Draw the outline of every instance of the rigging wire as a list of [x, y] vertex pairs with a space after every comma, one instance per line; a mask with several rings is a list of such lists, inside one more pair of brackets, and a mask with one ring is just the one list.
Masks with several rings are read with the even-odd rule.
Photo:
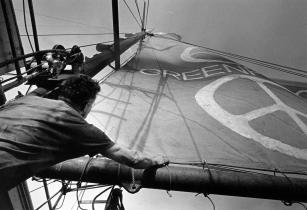
[[[102, 28], [106, 29], [111, 30], [110, 28], [101, 26], [99, 25], [92, 25], [85, 23], [77, 21], [77, 20], [65, 18], [57, 17], [52, 16], [39, 13], [34, 14], [37, 16], [46, 17], [52, 19], [58, 20], [70, 23], [72, 23], [85, 26], [95, 28]], [[17, 11], [22, 11], [19, 9], [14, 9]]]
[[138, 2], [139, 1], [135, 0], [135, 3], [139, 17], [142, 24], [143, 26], [143, 21], [145, 20], [142, 20], [142, 19], [139, 8]]
[[147, 3], [147, 8], [146, 17], [146, 21], [144, 20], [145, 22], [144, 26], [146, 30], [147, 26], [148, 17], [149, 9], [149, 4], [150, 0], [148, 0]]
[[95, 203], [98, 197], [107, 191], [111, 189], [113, 190], [114, 188], [114, 186], [112, 186], [108, 187], [108, 188], [103, 190], [103, 191], [96, 195], [92, 201], [92, 205], [91, 203], [92, 207], [92, 210], [95, 210]]
[[[77, 202], [77, 199], [73, 204], [70, 210], [73, 210]], [[78, 210], [78, 208], [76, 209]]]
[[[108, 32], [110, 33], [71, 33], [55, 34], [43, 34], [37, 35], [42, 37], [55, 36], [94, 36], [98, 35], [96, 36], [105, 35], [111, 35], [115, 34], [112, 32]], [[21, 37], [24, 36], [28, 36], [27, 34], [24, 34], [20, 35]], [[123, 32], [120, 32], [122, 33], [118, 33], [121, 34], [127, 34]], [[28, 35], [31, 36], [33, 36], [33, 34]]]
[[55, 210], [60, 209], [61, 209], [63, 205], [66, 198], [66, 195], [63, 195], [63, 198], [61, 203], [59, 207], [54, 208]]
[[33, 84], [29, 85], [28, 90], [27, 88], [26, 95], [27, 95], [31, 89], [33, 85], [31, 85]]
[[[112, 39], [111, 41], [107, 41], [90, 44], [84, 45], [79, 45], [80, 48], [88, 47], [97, 45], [98, 44], [102, 44], [100, 43], [105, 44], [114, 43], [114, 42]], [[124, 38], [127, 40], [128, 39], [132, 39], [138, 36], [132, 36], [130, 37]], [[72, 48], [67, 48], [64, 50], [69, 50]]]
[[[66, 195], [68, 188], [69, 184], [70, 186], [71, 181], [68, 181], [67, 183], [64, 181], [60, 182], [62, 183], [61, 194], [57, 199], [54, 205], [53, 206], [52, 210], [56, 210], [61, 208], [63, 206], [66, 196]], [[59, 207], [57, 207], [61, 199], [62, 199], [62, 201]], [[63, 196], [63, 200], [62, 198]]]
[[25, 0], [23, 0], [23, 14], [25, 29], [26, 33], [30, 46], [33, 53], [34, 53], [34, 49], [31, 41], [30, 38], [28, 31], [27, 23], [26, 19], [26, 15], [25, 12], [26, 14], [25, 7]]
[[141, 28], [142, 27], [141, 24], [140, 24], [135, 16], [127, 3], [126, 0], [123, 0], [125, 4], [129, 10], [132, 15], [139, 26]]
[[[106, 42], [92, 43], [94, 44], [81, 45], [78, 47], [83, 48], [93, 46], [94, 46], [101, 43], [105, 44], [109, 43], [113, 43], [113, 41], [104, 41]], [[70, 49], [72, 48], [68, 48], [65, 50]]]
[[[82, 210], [87, 210], [83, 208], [82, 208], [80, 204], [81, 202], [80, 201], [78, 187], [77, 188], [76, 195], [78, 207], [79, 208]], [[81, 201], [84, 195], [85, 191], [86, 190], [83, 190], [80, 192], [81, 196]]]
[[298, 72], [305, 73], [306, 73], [306, 71], [299, 69], [283, 65], [281, 65], [265, 61], [258, 59], [251, 58], [249, 57], [236, 54], [227, 52], [214, 49], [203, 46], [202, 46], [188, 42], [180, 40], [181, 41], [174, 39], [170, 38], [166, 38], [169, 39], [191, 45], [198, 47], [203, 48], [209, 51], [211, 51], [215, 53], [219, 53], [223, 55], [225, 55], [231, 57], [240, 58], [244, 59], [261, 63], [268, 65], [264, 67], [266, 67], [272, 65], [272, 66], [276, 66], [281, 68], [290, 69]]
[[[100, 57], [96, 57], [94, 56], [90, 58], [92, 60], [88, 61], [87, 62], [88, 65], [89, 63], [97, 61], [99, 58], [100, 60]], [[132, 39], [136, 37], [137, 36], [134, 36], [126, 38], [126, 41], [128, 39]], [[84, 45], [79, 47], [85, 47], [94, 45], [96, 44], [92, 44], [90, 45]], [[112, 42], [113, 44], [113, 41], [109, 41]], [[106, 42], [105, 42], [103, 43], [108, 43]]]
[[[281, 65], [276, 64], [272, 64], [268, 62], [264, 61], [261, 61], [257, 59], [250, 58], [243, 56], [237, 55], [230, 53], [222, 52], [208, 48], [204, 48], [217, 54], [218, 54], [233, 58], [241, 61], [250, 63], [264, 67], [276, 70], [282, 72], [290, 74], [297, 76], [303, 77], [307, 77], [304, 73], [307, 73], [304, 71], [299, 69], [295, 69], [291, 67], [285, 67], [287, 66], [279, 67]], [[289, 71], [288, 69], [291, 69], [296, 72]], [[303, 72], [301, 73], [296, 73], [298, 72]]]
[[[235, 54], [218, 51], [208, 48], [192, 44], [192, 45], [207, 49], [207, 50], [211, 49], [210, 50], [223, 54], [222, 53], [230, 54], [227, 56], [236, 56], [241, 57], [245, 59], [245, 58], [249, 59], [253, 59], [252, 58], [248, 58], [244, 56], [235, 55]], [[26, 26], [26, 30], [27, 36], [33, 52], [34, 52], [29, 35], [27, 31], [27, 26]], [[212, 204], [213, 205], [213, 209], [215, 209], [215, 206], [211, 198], [208, 196], [204, 194], [204, 196], [208, 198]], [[149, 0], [148, 1], [146, 19], [146, 26], [147, 24], [148, 10], [149, 4]], [[287, 68], [291, 69], [291, 67], [287, 67], [276, 64], [272, 64], [283, 68]], [[135, 0], [135, 4], [136, 3], [139, 15], [140, 17], [140, 12], [138, 7], [137, 0]], [[97, 43], [95, 44], [80, 46], [81, 47], [86, 47], [96, 45]], [[124, 1], [132, 14], [134, 16], [130, 9], [125, 0]], [[263, 61], [259, 61], [261, 60], [254, 59], [255, 61], [260, 62], [265, 62]], [[75, 34], [78, 35], [89, 35], [87, 34]], [[87, 166], [86, 166], [83, 172], [85, 173]], [[83, 173], [80, 178], [80, 181], [83, 175]], [[98, 194], [97, 199], [98, 197], [101, 194]], [[67, 34], [65, 35], [69, 35], [71, 34]], [[94, 35], [98, 35], [100, 34], [96, 34]], [[39, 36], [43, 36], [45, 35], [41, 35]], [[111, 188], [111, 187], [107, 189], [107, 190]], [[271, 65], [272, 63], [268, 64]], [[306, 72], [303, 71], [305, 74]], [[58, 35], [61, 36], [61, 34]], [[294, 69], [293, 67], [292, 71]], [[140, 25], [139, 22], [138, 24]], [[190, 44], [192, 43], [187, 43]], [[90, 160], [88, 163], [89, 164]], [[83, 193], [84, 195], [84, 190]], [[102, 194], [104, 191], [101, 193]], [[93, 208], [94, 210], [94, 205]], [[305, 207], [307, 210], [306, 206]], [[145, 21], [144, 19], [143, 21]], [[25, 24], [26, 25], [26, 21]], [[185, 41], [184, 43], [186, 43]], [[237, 59], [239, 59], [238, 57]], [[265, 67], [267, 67], [266, 65]], [[297, 68], [296, 70], [298, 70]], [[299, 70], [301, 71], [303, 70]], [[302, 203], [301, 205], [303, 205]], [[23, 1], [24, 3], [24, 0]], [[207, 166], [207, 163], [206, 164]], [[96, 197], [95, 198], [96, 200]]]
[[[44, 187], [45, 186], [42, 186], [38, 187], [28, 192], [30, 192], [31, 193], [40, 189]], [[46, 184], [48, 185], [57, 181], [58, 180], [54, 180], [51, 182]]]
[[[105, 44], [114, 43], [114, 42], [112, 39], [111, 41], [107, 41], [95, 43], [91, 44], [83, 45], [78, 46], [81, 48], [84, 47], [82, 48], [86, 47], [95, 46], [93, 45], [102, 44], [100, 43]], [[130, 39], [132, 39], [138, 36], [132, 36], [130, 37], [125, 38], [125, 40]], [[72, 48], [66, 48], [66, 50], [70, 50]]]
[[57, 195], [62, 192], [60, 191], [63, 189], [61, 189], [57, 192], [51, 197], [43, 203], [37, 208], [34, 210], [39, 210], [40, 209], [45, 205], [52, 199]]
[[[218, 170], [222, 170], [238, 172], [253, 174], [259, 174], [263, 175], [263, 174], [267, 175], [268, 173], [273, 174], [276, 172], [276, 168], [275, 170], [271, 169], [255, 168], [248, 167], [232, 166], [228, 165], [218, 164], [207, 163], [210, 167]], [[179, 165], [194, 166], [199, 167], [203, 167], [204, 163], [198, 162], [178, 162], [170, 161], [170, 164]], [[305, 172], [299, 172], [287, 171], [283, 171], [279, 170], [280, 173], [282, 173], [290, 175], [298, 175], [307, 176], [307, 173]]]
[[[273, 169], [256, 168], [248, 167], [232, 166], [230, 165], [216, 164], [211, 164], [211, 165], [223, 168], [236, 168], [240, 169], [249, 170], [262, 171], [274, 173], [276, 172], [276, 169], [273, 170]], [[295, 175], [307, 175], [307, 172], [305, 171], [300, 171], [302, 172], [296, 171], [282, 171], [278, 170], [282, 173]]]
[[215, 54], [221, 55], [235, 59], [250, 63], [264, 67], [276, 70], [282, 72], [294, 75], [296, 76], [303, 77], [307, 78], [306, 71], [292, 67], [277, 64], [265, 61], [259, 60], [261, 59], [256, 59], [231, 53], [218, 50], [217, 50], [203, 46], [180, 40], [175, 40], [177, 39], [163, 37], [163, 38], [173, 40], [182, 43], [187, 44], [201, 48], [205, 49], [210, 52], [217, 53]]
[[[109, 186], [107, 185], [96, 184], [94, 185], [88, 185], [79, 187], [78, 190], [87, 190], [99, 188]], [[69, 192], [75, 191], [78, 189], [76, 188], [71, 188], [70, 187]]]
[[14, 79], [17, 79], [18, 77], [23, 75], [38, 68], [42, 66], [44, 64], [40, 64], [36, 66], [30, 69], [29, 69], [17, 76], [14, 76], [7, 79], [1, 81], [0, 84], [10, 81]]
[[[79, 188], [81, 187], [82, 181], [83, 176], [85, 175], [88, 167], [91, 162], [94, 158], [95, 157], [90, 157], [87, 162], [83, 169], [78, 181], [77, 185], [76, 196], [78, 204], [78, 207], [82, 210], [86, 210], [84, 209], [80, 206], [79, 193]], [[81, 200], [85, 192], [85, 190], [84, 190], [80, 193], [82, 194], [81, 196]]]

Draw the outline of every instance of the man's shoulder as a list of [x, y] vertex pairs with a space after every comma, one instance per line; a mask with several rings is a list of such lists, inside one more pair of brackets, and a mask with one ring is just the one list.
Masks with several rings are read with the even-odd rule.
[[41, 88], [37, 88], [28, 94], [28, 97], [30, 95], [34, 96], [38, 96], [42, 97], [49, 92], [47, 89], [43, 88], [39, 87]]
[[16, 103], [21, 102], [21, 103], [36, 104], [42, 106], [46, 105], [49, 106], [53, 106], [58, 104], [61, 105], [65, 106], [65, 103], [63, 101], [51, 99], [45, 98], [35, 95], [25, 95], [27, 96], [23, 96], [23, 97], [16, 100]]
[[73, 114], [74, 115], [79, 115], [79, 113], [66, 103], [64, 101], [60, 100], [51, 99], [45, 98], [39, 96], [33, 95], [27, 95], [23, 97], [11, 102], [12, 103], [14, 104], [15, 103], [21, 106], [29, 106], [35, 109], [40, 110], [38, 109], [47, 110], [59, 111]]

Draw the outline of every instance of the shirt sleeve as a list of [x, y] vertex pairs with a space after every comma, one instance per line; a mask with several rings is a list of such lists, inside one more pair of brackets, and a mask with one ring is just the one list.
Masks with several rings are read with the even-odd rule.
[[47, 89], [43, 88], [36, 88], [36, 89], [29, 93], [28, 95], [41, 97], [45, 95], [48, 91]]
[[108, 149], [114, 145], [114, 142], [110, 140], [110, 139], [105, 133], [95, 126], [91, 124], [86, 123], [83, 127], [79, 132], [83, 132], [79, 135], [83, 137], [78, 139], [79, 140], [75, 146], [76, 146], [77, 151], [78, 151], [83, 154], [87, 154], [91, 156], [95, 155], [99, 153], [104, 153], [104, 151]]

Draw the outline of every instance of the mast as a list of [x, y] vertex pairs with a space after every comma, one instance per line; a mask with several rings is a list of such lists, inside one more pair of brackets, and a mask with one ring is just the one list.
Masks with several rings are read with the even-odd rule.
[[32, 0], [28, 0], [29, 11], [30, 13], [32, 27], [34, 40], [35, 44], [35, 50], [38, 51], [39, 51], [39, 45], [37, 31], [35, 18], [33, 5]]
[[[111, 160], [97, 158], [92, 160], [85, 157], [75, 159], [66, 161], [49, 168], [38, 174], [40, 177], [65, 180], [71, 180], [80, 181], [80, 174], [84, 174], [81, 181], [104, 184], [115, 185], [120, 185], [124, 183], [132, 183], [134, 179], [135, 182], [140, 183], [143, 188], [147, 188], [190, 192], [210, 194], [214, 194], [245, 197], [279, 200], [290, 202], [307, 202], [307, 180], [298, 178], [289, 178], [285, 176], [276, 176], [252, 173], [247, 174], [243, 172], [220, 170], [197, 167], [188, 167], [170, 166], [158, 169], [140, 170], [133, 169], [124, 165], [121, 165]], [[86, 173], [82, 172], [86, 167]], [[133, 180], [132, 174], [135, 174]]]
[[[99, 72], [110, 63], [116, 59], [113, 52], [114, 52], [116, 47], [114, 43], [108, 50], [107, 50], [95, 55], [91, 58], [86, 59], [84, 65], [84, 71], [83, 73], [88, 75], [92, 77], [93, 76], [97, 74]], [[119, 52], [120, 54], [124, 52], [143, 38], [147, 34], [144, 32], [139, 32], [132, 37], [124, 39], [119, 40]]]
[[[5, 20], [6, 30], [7, 28], [7, 33], [9, 41], [12, 54], [12, 55], [14, 58], [17, 57], [17, 53], [15, 43], [13, 39], [13, 31], [12, 26], [13, 28], [13, 23], [10, 23], [8, 11], [8, 7], [5, 0], [1, 0], [1, 4], [3, 15]], [[21, 72], [19, 64], [17, 60], [15, 63], [16, 72], [19, 77], [18, 78], [20, 79]], [[13, 16], [13, 14], [10, 15]], [[9, 1], [8, 3], [10, 3]], [[10, 4], [9, 6], [11, 6]]]
[[[17, 25], [16, 17], [14, 11], [13, 4], [11, 0], [1, 0], [0, 7], [0, 11], [2, 12], [0, 20], [1, 30], [0, 28], [1, 50], [0, 49], [1, 59], [7, 59], [11, 57], [14, 58], [23, 54], [22, 44], [20, 39], [19, 32]], [[16, 209], [29, 210], [33, 210], [33, 207], [26, 182], [23, 182], [9, 191], [5, 192], [5, 191], [0, 192], [0, 203], [1, 209], [12, 210]], [[16, 80], [8, 86], [12, 87], [20, 85], [23, 81], [21, 74], [20, 67], [23, 66], [23, 62], [18, 61], [20, 60], [16, 60], [10, 63], [13, 63], [16, 71]], [[3, 86], [0, 83], [0, 105], [2, 105], [6, 100], [4, 93], [8, 85]], [[2, 75], [13, 70], [13, 67], [9, 67], [9, 65], [6, 66], [9, 68], [5, 69], [0, 67], [0, 71], [1, 75]]]
[[115, 64], [115, 68], [117, 71], [120, 67], [120, 53], [119, 36], [119, 25], [118, 8], [118, 0], [112, 0], [112, 4], [113, 18], [113, 24], [114, 42], [114, 50]]

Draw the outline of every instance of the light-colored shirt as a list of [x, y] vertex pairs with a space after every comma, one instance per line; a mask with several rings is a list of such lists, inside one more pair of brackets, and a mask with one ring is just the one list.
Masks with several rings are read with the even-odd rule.
[[32, 176], [39, 171], [47, 167], [63, 161], [69, 159], [75, 158], [87, 154], [94, 155], [108, 149], [114, 145], [114, 144], [101, 130], [86, 122], [80, 114], [64, 102], [59, 100], [53, 100], [29, 95], [10, 102], [0, 108], [0, 178], [2, 182], [0, 186], [0, 190], [6, 190], [16, 185], [20, 182]]

